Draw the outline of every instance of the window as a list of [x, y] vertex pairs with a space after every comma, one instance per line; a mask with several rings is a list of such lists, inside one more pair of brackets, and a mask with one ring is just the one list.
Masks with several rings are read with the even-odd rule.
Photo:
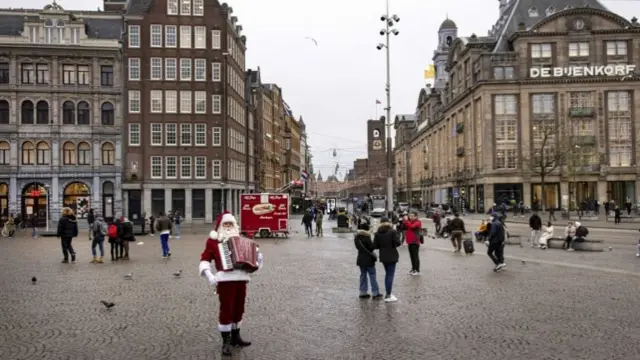
[[113, 66], [109, 65], [102, 65], [101, 68], [101, 86], [114, 86], [114, 70]]
[[221, 80], [221, 63], [217, 62], [213, 62], [212, 65], [212, 72], [211, 77], [212, 75], [212, 81], [216, 82], [220, 82]]
[[163, 94], [162, 90], [151, 90], [150, 93], [150, 98], [151, 100], [150, 105], [150, 109], [151, 113], [162, 113], [163, 109]]
[[33, 64], [22, 64], [21, 67], [21, 72], [22, 74], [21, 79], [21, 83], [24, 84], [34, 84], [35, 82], [35, 68]]
[[195, 159], [195, 178], [198, 179], [206, 179], [206, 157], [204, 156], [196, 156]]
[[0, 165], [9, 165], [10, 163], [10, 145], [8, 142], [4, 141], [0, 143]]
[[128, 127], [128, 142], [129, 146], [140, 146], [141, 143], [140, 134], [141, 127], [139, 123], [130, 123]]
[[163, 59], [158, 57], [153, 57], [155, 58], [151, 58], [150, 65], [151, 63], [150, 70], [150, 79], [153, 80], [162, 80]]
[[177, 113], [177, 91], [175, 90], [165, 90], [165, 113]]
[[192, 158], [189, 156], [183, 156], [180, 158], [180, 162], [181, 168], [180, 177], [183, 179], [187, 179], [191, 178], [192, 174], [191, 175], [192, 169]]
[[184, 124], [180, 124], [180, 145], [187, 146], [193, 145], [192, 144], [192, 131], [191, 124], [187, 124], [183, 123]]
[[81, 142], [78, 146], [78, 165], [90, 165], [92, 156], [91, 153], [91, 148], [89, 144], [85, 142]]
[[496, 135], [495, 136], [496, 142], [504, 142], [515, 143], [517, 140], [517, 111], [516, 107], [517, 99], [515, 95], [496, 95], [494, 99], [495, 131]]
[[90, 113], [90, 108], [89, 104], [85, 101], [82, 101], [78, 103], [77, 108], [77, 124], [80, 125], [89, 125], [91, 124]]
[[221, 160], [212, 160], [212, 179], [221, 179], [222, 175], [221, 171], [222, 169], [222, 164]]
[[627, 42], [625, 41], [606, 41], [606, 46], [607, 56], [626, 56], [627, 54]]
[[508, 80], [513, 79], [515, 78], [514, 73], [515, 75], [514, 67], [494, 67], [493, 70], [493, 75], [494, 79], [499, 80]]
[[163, 27], [162, 25], [152, 24], [154, 25], [150, 25], [150, 47], [157, 48], [161, 48], [163, 44]]
[[180, 61], [180, 80], [183, 81], [191, 81], [192, 77], [192, 59], [188, 58], [181, 58]]
[[496, 149], [496, 169], [517, 169], [517, 149]]
[[569, 56], [570, 58], [581, 57], [588, 57], [589, 55], [589, 43], [587, 42], [579, 42], [577, 43], [569, 43]]
[[63, 77], [62, 78], [63, 84], [67, 85], [71, 85], [75, 84], [76, 80], [76, 70], [74, 65], [63, 65], [62, 72]]
[[187, 114], [192, 112], [192, 95], [191, 91], [185, 90], [187, 91], [180, 91], [180, 113]]
[[101, 124], [107, 126], [113, 126], [115, 123], [115, 109], [113, 104], [109, 102], [106, 102], [101, 105]]
[[141, 109], [141, 94], [139, 90], [129, 90], [128, 93], [128, 100], [129, 113], [140, 113]]
[[75, 110], [75, 106], [73, 102], [69, 101], [65, 101], [62, 106], [62, 122], [64, 125], [68, 125], [75, 124], [76, 122]]
[[222, 101], [222, 96], [220, 95], [212, 95], [212, 114], [221, 114], [222, 104], [221, 99]]
[[101, 150], [102, 154], [101, 156], [103, 165], [115, 165], [115, 148], [113, 144], [108, 142], [107, 142], [102, 145]]
[[77, 156], [76, 147], [72, 142], [67, 142], [63, 144], [63, 164], [66, 165], [76, 165]]
[[179, 0], [180, 2], [180, 15], [191, 15], [191, 0]]
[[555, 115], [555, 99], [553, 94], [534, 94], [532, 97], [532, 110], [533, 114]]
[[163, 138], [162, 129], [162, 124], [156, 123], [152, 123], [151, 126], [151, 145], [154, 146], [161, 146], [162, 144], [162, 136]]
[[631, 166], [633, 145], [632, 138], [632, 121], [631, 112], [632, 100], [630, 92], [626, 91], [611, 91], [607, 93], [607, 123], [608, 131], [609, 165], [612, 167], [626, 167]]
[[141, 75], [140, 66], [140, 58], [129, 58], [128, 63], [128, 72], [129, 80], [131, 81], [135, 81], [140, 80], [140, 73]]
[[222, 128], [220, 127], [213, 127], [212, 130], [212, 146], [221, 146], [222, 132]]
[[205, 59], [195, 59], [194, 62], [194, 80], [197, 81], [206, 81], [206, 64], [207, 60]]
[[175, 156], [167, 156], [165, 159], [165, 178], [170, 179], [177, 179], [177, 157]]
[[211, 33], [211, 45], [212, 49], [221, 49], [221, 31], [219, 30], [212, 30]]
[[129, 25], [128, 28], [128, 44], [129, 48], [140, 48], [140, 26], [138, 25]]
[[49, 65], [47, 64], [37, 64], [36, 67], [36, 83], [39, 84], [49, 84], [50, 78], [50, 74]]
[[63, 28], [54, 28], [53, 26], [53, 22], [52, 20], [49, 20], [45, 21], [45, 42], [48, 44], [59, 44], [62, 39], [63, 39]]
[[50, 149], [49, 144], [43, 141], [40, 141], [36, 146], [36, 163], [39, 165], [49, 165], [50, 159]]
[[551, 44], [532, 44], [531, 47], [531, 57], [537, 59], [547, 59], [552, 57], [552, 48]]
[[167, 14], [170, 15], [178, 15], [178, 0], [167, 0]]
[[31, 142], [27, 141], [22, 144], [22, 165], [35, 165], [36, 157], [36, 152], [34, 144]]
[[195, 26], [194, 29], [194, 48], [199, 49], [206, 49], [206, 27], [202, 26]]
[[195, 107], [194, 112], [197, 114], [205, 114], [206, 112], [206, 103], [207, 95], [206, 91], [195, 91], [194, 94], [195, 103]]
[[165, 146], [177, 146], [177, 124], [173, 123], [167, 123], [169, 124], [165, 124]]
[[44, 125], [49, 124], [49, 106], [47, 102], [42, 100], [37, 102], [36, 107], [36, 124], [40, 124]]
[[181, 25], [179, 29], [180, 29], [180, 42], [179, 47], [182, 48], [191, 48], [192, 46], [192, 41], [191, 26], [189, 26]]
[[86, 65], [80, 65], [78, 66], [77, 67], [77, 84], [80, 85], [91, 85], [90, 67]]
[[539, 143], [538, 145], [546, 147], [554, 143], [555, 134], [558, 130], [556, 127], [556, 113], [555, 94], [534, 94], [531, 98], [533, 116], [531, 120], [531, 124], [533, 139], [534, 141]]
[[166, 25], [165, 30], [165, 47], [170, 48], [176, 48], [177, 46], [177, 27], [174, 25]]
[[162, 157], [160, 156], [151, 156], [150, 162], [151, 168], [151, 174], [150, 174], [152, 179], [161, 179], [162, 177], [163, 170]]
[[0, 84], [9, 84], [10, 82], [10, 76], [9, 63], [0, 63]]
[[80, 40], [80, 29], [78, 28], [72, 28], [71, 31], [71, 43], [74, 44], [79, 44]]
[[176, 80], [177, 78], [177, 60], [174, 58], [165, 58], [165, 80]]
[[204, 0], [193, 0], [193, 15], [196, 16], [203, 16], [204, 14]]
[[0, 124], [9, 124], [10, 122], [10, 109], [9, 102], [6, 100], [0, 100]]
[[200, 123], [194, 125], [195, 139], [195, 145], [198, 146], [205, 146], [207, 145], [206, 136], [206, 124]]

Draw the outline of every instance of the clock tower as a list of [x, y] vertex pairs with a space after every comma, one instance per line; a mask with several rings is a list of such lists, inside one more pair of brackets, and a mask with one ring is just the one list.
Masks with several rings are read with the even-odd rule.
[[379, 120], [368, 120], [367, 125], [367, 137], [368, 167], [369, 173], [374, 179], [380, 175], [384, 178], [386, 178], [387, 161], [386, 146], [386, 128], [384, 123]]

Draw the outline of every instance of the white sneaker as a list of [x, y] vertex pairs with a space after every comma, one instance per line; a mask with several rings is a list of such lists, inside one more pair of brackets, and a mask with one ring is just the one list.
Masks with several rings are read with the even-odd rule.
[[499, 264], [496, 268], [496, 271], [499, 271], [506, 267], [506, 264], [504, 263]]
[[387, 302], [396, 302], [398, 301], [397, 297], [394, 296], [396, 295], [391, 294], [390, 296], [385, 298], [384, 301]]
[[640, 257], [640, 253], [638, 253], [637, 252], [636, 257]]
[[413, 276], [419, 276], [420, 274], [420, 272], [416, 271], [415, 271], [410, 274]]

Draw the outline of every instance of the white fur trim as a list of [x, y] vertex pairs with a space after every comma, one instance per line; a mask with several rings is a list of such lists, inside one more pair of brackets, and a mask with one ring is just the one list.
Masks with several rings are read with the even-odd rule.
[[228, 324], [224, 325], [222, 324], [218, 324], [218, 330], [221, 332], [231, 332], [232, 328], [232, 324]]
[[250, 282], [250, 275], [246, 272], [242, 270], [234, 270], [232, 271], [219, 271], [214, 274], [215, 279], [218, 283], [222, 282], [239, 281], [243, 281]]
[[212, 230], [209, 234], [209, 238], [215, 240], [219, 239], [218, 238], [218, 233], [214, 230]]
[[232, 329], [237, 330], [238, 328], [239, 330], [242, 324], [242, 321], [241, 321], [237, 323], [233, 323], [232, 325]]
[[228, 214], [224, 214], [221, 219], [221, 225], [225, 223], [231, 222], [235, 224], [234, 225], [237, 223], [235, 218], [232, 214], [226, 213]]
[[207, 261], [201, 261], [199, 264], [199, 275], [202, 276], [206, 276], [206, 272], [212, 273], [211, 268], [211, 263]]

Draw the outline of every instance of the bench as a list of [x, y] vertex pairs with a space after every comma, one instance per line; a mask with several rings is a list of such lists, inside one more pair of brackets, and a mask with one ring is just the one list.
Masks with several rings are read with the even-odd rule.
[[[581, 242], [572, 242], [572, 248], [577, 251], [601, 252], [604, 251], [604, 241], [602, 240], [585, 239], [585, 241]], [[553, 237], [547, 240], [547, 244], [548, 248], [555, 249], [564, 249], [565, 239], [564, 237]]]
[[[640, 217], [624, 215], [620, 217], [621, 222], [640, 222]], [[615, 221], [615, 217], [611, 216], [610, 215], [607, 219], [608, 221], [613, 223]]]
[[508, 245], [521, 245], [522, 243], [521, 235], [516, 235], [508, 234], [506, 239], [505, 242]]
[[352, 233], [354, 232], [351, 228], [347, 227], [333, 227], [332, 229], [332, 233]]

